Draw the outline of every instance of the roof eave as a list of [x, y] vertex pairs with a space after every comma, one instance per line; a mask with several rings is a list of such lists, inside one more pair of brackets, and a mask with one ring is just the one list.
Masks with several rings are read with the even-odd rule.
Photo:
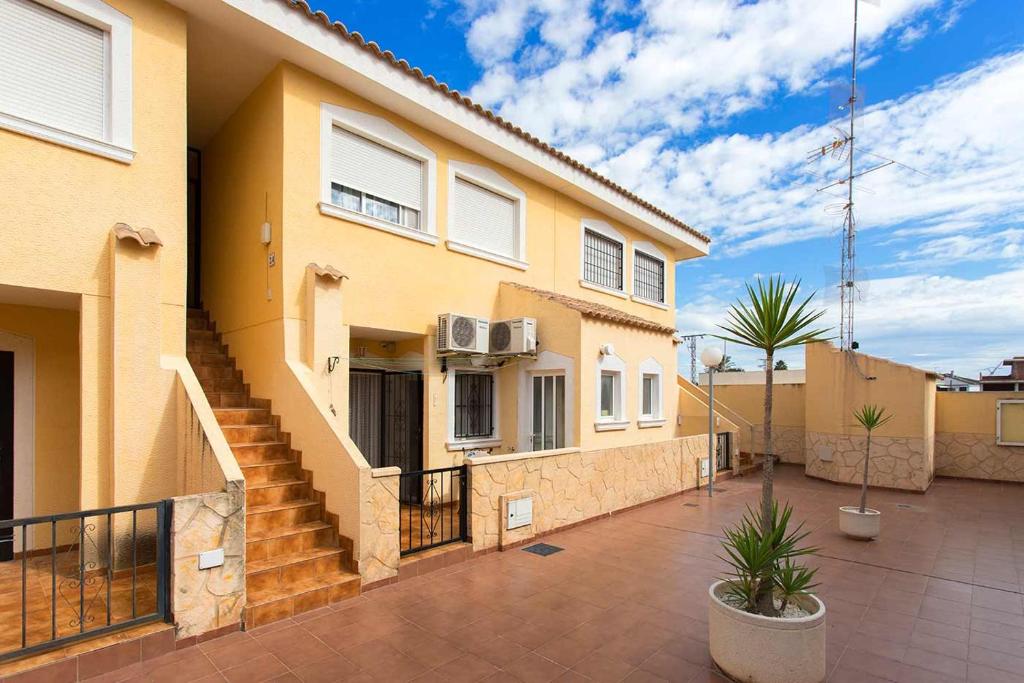
[[[217, 25], [227, 20], [245, 23], [231, 28], [245, 31], [247, 38], [277, 52], [280, 58], [325, 78], [413, 122], [554, 189], [670, 247], [677, 262], [709, 254], [709, 238], [508, 123], [441, 84], [398, 61], [372, 44], [362, 44], [358, 34], [342, 35], [338, 25], [330, 25], [322, 12], [309, 16], [304, 7], [284, 0], [221, 0], [220, 4], [205, 0], [169, 0], [176, 5]], [[222, 10], [225, 5], [238, 11], [229, 19]]]

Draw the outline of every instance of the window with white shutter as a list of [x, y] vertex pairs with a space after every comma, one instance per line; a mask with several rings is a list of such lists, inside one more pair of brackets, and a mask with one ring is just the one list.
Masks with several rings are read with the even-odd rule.
[[131, 19], [98, 0], [59, 0], [45, 5], [33, 0], [0, 0], [0, 126], [125, 161], [131, 161]]
[[321, 102], [321, 196], [320, 209], [322, 213], [429, 243], [436, 243], [435, 209], [436, 179], [436, 157], [433, 152], [386, 119]]
[[449, 160], [448, 225], [447, 245], [450, 250], [525, 270], [529, 266], [525, 260], [526, 246], [526, 195], [522, 190], [493, 170], [485, 166]]
[[424, 162], [335, 125], [332, 132], [330, 166], [332, 204], [374, 218], [415, 230], [420, 230], [424, 190]]
[[508, 258], [518, 258], [516, 227], [517, 223], [516, 217], [517, 207], [514, 200], [456, 176], [453, 190], [455, 194], [454, 205], [454, 214], [451, 219], [450, 239]]

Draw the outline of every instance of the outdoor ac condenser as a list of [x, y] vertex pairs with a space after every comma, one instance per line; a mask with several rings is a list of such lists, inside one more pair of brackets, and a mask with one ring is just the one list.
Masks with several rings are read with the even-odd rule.
[[536, 319], [526, 317], [493, 322], [490, 327], [490, 339], [489, 352], [493, 355], [522, 354], [531, 354], [536, 353], [537, 345], [537, 324]]
[[484, 354], [488, 353], [489, 337], [489, 321], [486, 319], [458, 314], [450, 313], [438, 315], [437, 338], [437, 353], [459, 353]]

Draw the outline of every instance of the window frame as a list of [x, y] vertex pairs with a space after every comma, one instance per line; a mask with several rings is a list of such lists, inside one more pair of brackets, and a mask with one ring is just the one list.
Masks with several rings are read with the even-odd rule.
[[21, 117], [13, 113], [0, 111], [0, 127], [15, 132], [127, 164], [132, 162], [136, 154], [133, 147], [133, 23], [131, 18], [100, 0], [30, 0], [37, 4], [73, 19], [101, 30], [105, 35], [105, 79], [108, 86], [104, 138], [100, 139], [84, 134]]
[[996, 402], [996, 445], [1001, 446], [1024, 446], [1024, 442], [1020, 442], [1004, 441], [1002, 434], [1002, 411], [1003, 405], [1009, 404], [1014, 405], [1024, 404], [1024, 399], [998, 399]]
[[[500, 400], [499, 373], [493, 370], [462, 368], [451, 371], [447, 383], [447, 449], [452, 450], [459, 450], [468, 448], [497, 446], [501, 444], [500, 427]], [[492, 379], [491, 414], [492, 435], [486, 437], [456, 437], [455, 432], [456, 389], [457, 377], [461, 375], [490, 375]]]
[[[627, 389], [627, 382], [626, 363], [615, 354], [602, 355], [596, 365], [595, 410], [595, 431], [609, 431], [626, 429], [629, 424], [626, 401]], [[613, 395], [612, 400], [615, 411], [610, 417], [601, 414], [603, 376], [613, 376]]]
[[[638, 417], [637, 421], [638, 427], [643, 428], [659, 427], [667, 423], [664, 415], [665, 395], [663, 366], [654, 358], [650, 357], [640, 363], [638, 370], [638, 398], [637, 409]], [[649, 377], [654, 379], [655, 392], [652, 398], [653, 413], [644, 413], [643, 409], [644, 403], [644, 380]]]
[[[320, 194], [319, 209], [322, 214], [382, 230], [397, 235], [433, 245], [438, 242], [436, 214], [437, 178], [437, 155], [430, 149], [386, 119], [325, 102], [321, 102], [320, 159]], [[332, 140], [334, 127], [339, 127], [372, 142], [419, 161], [424, 165], [422, 197], [422, 207], [419, 218], [420, 228], [414, 229], [346, 208], [333, 203], [331, 168]], [[351, 187], [365, 197], [369, 193]]]
[[[581, 287], [606, 293], [624, 299], [629, 297], [626, 274], [631, 271], [631, 262], [625, 236], [606, 222], [595, 219], [586, 218], [581, 221], [579, 242], [580, 246], [580, 260], [579, 283]], [[620, 289], [615, 289], [586, 279], [586, 234], [588, 230], [605, 238], [618, 243], [622, 250], [622, 271], [620, 277]]]
[[[632, 244], [633, 264], [631, 271], [632, 277], [632, 290], [631, 299], [636, 302], [653, 306], [665, 310], [669, 309], [668, 302], [669, 279], [668, 274], [669, 262], [667, 258], [654, 244], [647, 242], [636, 242]], [[660, 261], [662, 265], [662, 300], [650, 299], [637, 294], [636, 281], [637, 277], [636, 270], [638, 261], [637, 252], [651, 259]]]
[[[485, 166], [454, 160], [448, 160], [448, 187], [446, 245], [448, 249], [455, 252], [488, 260], [525, 271], [530, 266], [526, 259], [527, 235], [526, 213], [527, 203], [526, 193], [495, 171]], [[515, 249], [512, 256], [498, 253], [452, 237], [454, 224], [456, 178], [513, 201], [515, 213], [513, 228]]]
[[[535, 452], [539, 450], [554, 450], [566, 448], [570, 441], [566, 433], [568, 425], [568, 411], [566, 405], [567, 399], [571, 398], [566, 372], [560, 369], [530, 371], [528, 380], [530, 405], [528, 414], [530, 439], [530, 451]], [[535, 390], [536, 381], [541, 379], [541, 391], [542, 405], [544, 402], [543, 383], [546, 378], [552, 378], [552, 395], [554, 399], [555, 407], [552, 412], [553, 428], [553, 444], [551, 448], [543, 447], [543, 440], [540, 448], [536, 448], [534, 439], [537, 434], [535, 420], [536, 413]], [[558, 401], [557, 390], [559, 377], [562, 379], [562, 390], [561, 401], [562, 417], [561, 424], [558, 423]], [[542, 423], [546, 423], [546, 412], [542, 412], [541, 417]], [[558, 436], [562, 438], [562, 445], [558, 445]], [[544, 439], [542, 430], [540, 439]]]

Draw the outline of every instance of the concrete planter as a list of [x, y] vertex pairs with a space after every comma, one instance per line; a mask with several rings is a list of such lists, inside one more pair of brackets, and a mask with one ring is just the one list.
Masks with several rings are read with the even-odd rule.
[[725, 582], [717, 581], [709, 588], [709, 644], [711, 657], [717, 666], [733, 680], [745, 683], [822, 683], [826, 676], [826, 606], [815, 596], [807, 596], [801, 605], [813, 613], [806, 617], [791, 619], [773, 618], [749, 613], [732, 607], [723, 602], [721, 597], [725, 592]]
[[877, 510], [866, 508], [864, 513], [859, 512], [859, 506], [845, 506], [839, 508], [839, 527], [842, 532], [850, 537], [862, 540], [872, 540], [880, 535], [880, 523], [881, 513]]

